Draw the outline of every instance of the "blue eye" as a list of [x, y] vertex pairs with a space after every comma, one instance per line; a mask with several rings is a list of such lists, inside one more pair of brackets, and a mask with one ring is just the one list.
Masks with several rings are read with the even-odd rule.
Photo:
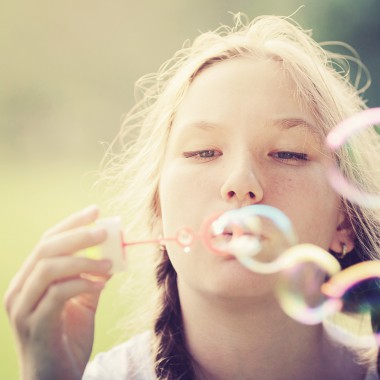
[[303, 153], [289, 152], [278, 152], [275, 154], [279, 157], [277, 158], [286, 159], [294, 159], [307, 160], [307, 154]]
[[299, 163], [303, 163], [309, 160], [308, 156], [306, 153], [302, 153], [285, 151], [279, 151], [281, 152], [276, 152], [271, 154], [273, 157], [281, 161], [288, 163], [294, 163], [292, 164]]
[[222, 155], [222, 153], [216, 150], [212, 149], [208, 150], [202, 150], [198, 151], [184, 152], [183, 155], [186, 158], [193, 158], [197, 159], [202, 160], [212, 159]]

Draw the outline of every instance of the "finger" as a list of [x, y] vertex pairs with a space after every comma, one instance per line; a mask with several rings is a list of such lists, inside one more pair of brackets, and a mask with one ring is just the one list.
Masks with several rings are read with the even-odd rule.
[[51, 257], [59, 255], [67, 255], [82, 249], [99, 244], [106, 239], [106, 233], [104, 229], [100, 227], [95, 227], [91, 228], [85, 227], [80, 227], [75, 230], [63, 232], [53, 236], [46, 240], [40, 243], [32, 254], [27, 260], [12, 281], [5, 296], [4, 303], [9, 314], [15, 295], [21, 291], [27, 278], [30, 276], [41, 257]]
[[54, 283], [63, 282], [70, 280], [74, 277], [79, 277], [81, 273], [91, 274], [91, 278], [87, 276], [86, 279], [97, 282], [99, 280], [99, 276], [103, 276], [107, 275], [113, 264], [108, 260], [94, 260], [81, 257], [55, 257], [41, 260], [37, 264], [35, 269], [26, 280], [23, 288], [17, 298], [18, 309], [18, 313], [26, 317], [29, 314], [35, 309], [38, 303], [45, 295], [48, 290]]
[[54, 284], [50, 286], [43, 300], [35, 311], [40, 315], [49, 315], [52, 317], [61, 315], [65, 303], [71, 299], [86, 294], [100, 294], [100, 292], [104, 287], [106, 282], [102, 280], [96, 281], [90, 281], [86, 279], [81, 278]]
[[[14, 288], [9, 288], [4, 298], [4, 302], [9, 316], [14, 313], [16, 306], [13, 305], [17, 302], [27, 307], [28, 303], [34, 299], [29, 297], [37, 292], [43, 286], [47, 287], [48, 282], [59, 281], [59, 278], [78, 276], [92, 280], [98, 280], [100, 276], [104, 280], [108, 280], [111, 276], [109, 269], [113, 265], [107, 260], [95, 260], [82, 257], [60, 257], [55, 259], [63, 259], [54, 263], [54, 258], [44, 259], [43, 264], [38, 263], [36, 273], [32, 272], [22, 283], [14, 284]], [[73, 264], [69, 263], [71, 259], [77, 261]], [[24, 301], [23, 293], [28, 294]], [[21, 298], [21, 301], [17, 301]]]
[[17, 313], [12, 321], [18, 334], [32, 334], [42, 328], [45, 334], [48, 331], [54, 331], [59, 334], [61, 327], [63, 309], [68, 301], [72, 299], [74, 300], [82, 295], [87, 295], [92, 298], [95, 308], [87, 309], [91, 314], [95, 313], [96, 304], [101, 292], [105, 285], [105, 281], [97, 281], [95, 282], [80, 278], [76, 278], [65, 282], [56, 283], [50, 286], [45, 296], [38, 305], [34, 313], [26, 318]]
[[[99, 213], [98, 207], [95, 205], [91, 205], [69, 216], [47, 231], [43, 236], [44, 239], [52, 236], [60, 232], [64, 232], [74, 228], [89, 224], [95, 221]], [[3, 302], [6, 309], [9, 313], [14, 295], [20, 290], [25, 279], [29, 274], [35, 263], [35, 258], [36, 252], [33, 253], [26, 260], [18, 272], [11, 281], [8, 287], [8, 289], [4, 296]]]
[[106, 239], [107, 233], [104, 227], [98, 226], [90, 227], [84, 226], [86, 227], [79, 227], [72, 230], [66, 231], [56, 234], [41, 241], [33, 251], [32, 256], [39, 258], [66, 255], [70, 255], [81, 250], [100, 244]]
[[44, 233], [43, 237], [49, 237], [58, 233], [66, 231], [82, 226], [89, 224], [95, 221], [99, 214], [99, 208], [95, 205], [91, 205], [87, 207], [70, 215], [48, 230]]

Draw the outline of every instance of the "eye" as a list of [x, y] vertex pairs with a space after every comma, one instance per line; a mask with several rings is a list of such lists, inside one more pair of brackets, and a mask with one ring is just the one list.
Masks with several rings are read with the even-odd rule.
[[286, 151], [282, 151], [278, 152], [274, 152], [269, 155], [280, 161], [290, 164], [295, 165], [300, 164], [304, 164], [308, 161], [309, 161], [308, 155], [305, 153], [293, 152]]
[[184, 152], [183, 155], [186, 158], [193, 158], [199, 160], [209, 160], [213, 159], [222, 155], [222, 152], [212, 149], [208, 149], [210, 150], [202, 150], [196, 151]]

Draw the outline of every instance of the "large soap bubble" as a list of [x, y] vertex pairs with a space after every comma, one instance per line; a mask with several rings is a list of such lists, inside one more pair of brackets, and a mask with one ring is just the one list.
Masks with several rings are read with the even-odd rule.
[[[335, 191], [340, 194], [349, 201], [367, 208], [380, 208], [380, 194], [375, 190], [368, 188], [368, 184], [373, 183], [374, 179], [379, 178], [380, 166], [380, 162], [371, 166], [365, 161], [369, 156], [371, 160], [378, 159], [379, 155], [378, 151], [380, 144], [380, 128], [374, 124], [380, 123], [380, 108], [371, 108], [354, 115], [339, 123], [328, 135], [326, 139], [327, 145], [334, 153], [340, 149], [344, 150], [347, 157], [351, 162], [350, 172], [351, 170], [351, 176], [354, 180], [349, 181], [347, 177], [338, 166], [332, 165], [327, 172], [330, 182]], [[366, 146], [365, 149], [373, 149], [373, 154], [367, 154], [366, 157], [356, 154], [365, 147], [359, 146], [359, 139], [362, 134], [369, 134], [368, 139], [374, 143], [370, 146]], [[369, 172], [368, 167], [376, 168], [374, 172]], [[378, 184], [375, 184], [375, 189], [377, 189]]]
[[300, 244], [290, 248], [282, 254], [282, 260], [284, 264], [279, 276], [277, 291], [278, 300], [284, 312], [294, 319], [302, 323], [310, 325], [321, 323], [325, 317], [340, 309], [341, 301], [334, 298], [330, 298], [321, 291], [323, 284], [334, 275], [339, 272], [341, 268], [339, 263], [330, 253], [319, 247], [312, 244]]
[[275, 273], [281, 270], [282, 261], [281, 256], [284, 251], [293, 245], [297, 243], [297, 238], [290, 221], [285, 214], [276, 208], [266, 205], [252, 205], [237, 209], [228, 211], [219, 215], [214, 216], [206, 220], [202, 228], [202, 237], [207, 248], [216, 254], [221, 255], [234, 255], [241, 264], [254, 272], [264, 274]]
[[327, 283], [322, 286], [323, 293], [331, 299], [340, 302], [341, 306], [337, 311], [326, 316], [324, 323], [327, 332], [336, 340], [343, 344], [361, 348], [366, 348], [376, 346], [380, 346], [380, 261], [367, 261], [352, 266], [334, 275]]

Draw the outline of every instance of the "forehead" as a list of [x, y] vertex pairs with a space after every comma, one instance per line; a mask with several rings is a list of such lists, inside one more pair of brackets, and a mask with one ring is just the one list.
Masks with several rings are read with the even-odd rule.
[[219, 125], [250, 124], [254, 123], [267, 124], [272, 121], [279, 120], [282, 127], [291, 127], [296, 124], [310, 128], [312, 132], [320, 134], [311, 114], [301, 104], [297, 96], [297, 88], [280, 63], [269, 59], [265, 60], [250, 58], [235, 58], [214, 64], [203, 71], [194, 79], [177, 110], [174, 120], [173, 127], [175, 128], [179, 125], [191, 125], [198, 124], [204, 127], [208, 124]]

